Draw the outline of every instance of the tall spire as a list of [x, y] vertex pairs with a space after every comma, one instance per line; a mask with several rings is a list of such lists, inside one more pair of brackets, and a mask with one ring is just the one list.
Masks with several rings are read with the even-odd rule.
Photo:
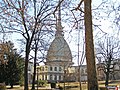
[[61, 0], [59, 0], [59, 2], [58, 6], [59, 4], [58, 9], [58, 14], [56, 26], [57, 31], [56, 32], [56, 36], [60, 36], [59, 35], [63, 36], [63, 32], [61, 22]]

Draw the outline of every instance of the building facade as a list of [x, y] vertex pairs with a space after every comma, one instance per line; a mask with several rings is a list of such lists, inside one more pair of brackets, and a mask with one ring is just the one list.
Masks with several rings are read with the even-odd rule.
[[63, 67], [59, 66], [54, 66], [45, 65], [41, 66], [38, 66], [37, 69], [37, 76], [38, 80], [45, 80], [49, 82], [59, 82], [63, 80]]
[[[76, 82], [79, 81], [86, 82], [87, 80], [87, 69], [86, 65], [81, 65], [80, 68], [77, 66], [71, 66], [66, 69], [63, 69], [65, 68], [61, 66], [61, 67], [57, 65], [57, 66], [41, 65], [43, 66], [38, 66], [37, 69], [38, 71], [37, 72], [38, 78], [39, 76], [38, 80], [45, 80], [49, 82], [68, 82], [73, 81], [71, 82], [76, 81]], [[120, 60], [114, 60], [114, 64], [115, 63], [113, 67], [114, 67], [112, 73], [110, 73], [110, 78], [108, 79], [113, 80], [120, 80]], [[99, 76], [97, 76], [99, 81], [105, 80], [106, 76], [104, 72], [104, 64], [102, 63], [100, 63], [96, 65], [97, 69], [97, 75]], [[79, 72], [80, 69], [80, 74]]]
[[61, 66], [57, 66], [53, 65], [55, 66], [43, 65], [41, 66], [37, 66], [37, 79], [40, 80], [45, 80], [49, 82], [76, 82], [80, 80], [83, 81], [87, 81], [87, 74], [86, 69], [87, 71], [86, 66], [87, 65], [82, 65], [80, 68], [80, 74], [79, 71], [79, 67], [77, 66], [73, 66], [66, 68], [68, 69], [63, 69], [65, 68]]

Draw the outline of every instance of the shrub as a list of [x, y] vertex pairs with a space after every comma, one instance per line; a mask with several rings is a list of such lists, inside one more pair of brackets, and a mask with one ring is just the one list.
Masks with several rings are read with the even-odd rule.
[[46, 86], [47, 82], [48, 81], [43, 80], [39, 80], [38, 82], [39, 86]]

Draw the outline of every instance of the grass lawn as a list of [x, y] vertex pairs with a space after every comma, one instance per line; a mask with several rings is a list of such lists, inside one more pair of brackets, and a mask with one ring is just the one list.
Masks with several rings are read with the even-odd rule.
[[[79, 87], [79, 83], [77, 82], [66, 82], [65, 85], [66, 89], [64, 90], [80, 90]], [[111, 86], [117, 86], [115, 85], [120, 86], [120, 80], [115, 80], [117, 81], [110, 81], [109, 84]], [[20, 87], [18, 84], [18, 86], [14, 86], [14, 88], [12, 89], [10, 89], [10, 86], [7, 86], [7, 90], [23, 90], [24, 87]], [[87, 83], [83, 83], [83, 81], [81, 85], [82, 85], [82, 90], [87, 90]], [[99, 87], [105, 87], [104, 82], [105, 81], [99, 81], [98, 84], [99, 82]], [[64, 83], [58, 83], [60, 84], [56, 84], [56, 86], [60, 85], [60, 86], [64, 87]], [[38, 89], [41, 90], [50, 90], [48, 89]], [[48, 86], [50, 87], [50, 83]], [[31, 87], [30, 88], [31, 90]]]
[[[77, 82], [72, 83], [74, 82], [70, 83], [66, 83], [65, 86], [70, 86], [70, 87], [74, 86], [72, 87], [77, 86], [76, 88], [69, 88], [65, 90], [80, 90], [79, 87], [79, 83]], [[120, 80], [115, 80], [117, 81], [109, 81], [109, 86], [120, 86]], [[104, 85], [105, 81], [100, 81], [98, 82], [99, 84], [99, 88], [105, 87], [105, 83]], [[82, 81], [81, 87], [82, 85], [82, 90], [87, 90], [87, 83], [83, 83]], [[63, 83], [59, 85], [61, 85], [63, 88], [64, 84]]]

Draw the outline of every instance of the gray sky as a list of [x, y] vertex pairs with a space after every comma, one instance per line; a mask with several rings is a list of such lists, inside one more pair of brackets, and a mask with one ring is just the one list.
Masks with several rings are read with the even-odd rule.
[[[95, 29], [94, 32], [94, 36], [96, 36], [96, 33], [98, 38], [102, 36], [105, 33], [101, 32], [104, 31], [106, 33], [113, 34], [114, 32], [115, 36], [118, 30], [117, 30], [118, 28], [113, 24], [114, 14], [115, 16], [114, 12], [110, 14], [110, 17], [108, 17], [108, 12], [110, 9], [111, 11], [110, 6], [111, 5], [107, 4], [104, 5], [109, 7], [104, 7], [104, 12], [101, 8], [103, 7], [101, 4], [100, 8], [99, 6], [100, 10], [93, 10], [93, 24], [98, 25], [99, 25], [99, 28], [93, 28]], [[72, 31], [70, 34], [66, 33], [65, 34], [65, 38], [69, 45], [72, 52], [73, 56], [76, 55], [77, 55], [77, 53], [78, 45], [77, 47], [78, 42], [77, 44], [78, 40], [78, 32], [76, 31]], [[112, 5], [113, 3], [115, 6], [115, 7], [120, 4], [120, 1], [119, 0], [92, 0], [92, 8], [94, 9], [100, 5], [102, 1], [110, 1], [108, 2], [112, 1], [111, 2], [110, 4]], [[19, 51], [19, 47], [21, 47], [17, 40], [18, 39], [22, 38], [22, 35], [18, 35], [14, 34], [13, 35], [8, 37], [10, 40], [14, 41], [16, 49], [17, 47], [18, 49]], [[81, 33], [80, 36], [80, 44], [83, 45], [82, 42], [83, 44], [83, 38], [81, 37], [84, 37], [84, 30], [83, 32], [79, 32]], [[74, 62], [76, 66], [77, 64], [77, 57], [75, 58], [73, 58], [73, 62]], [[69, 30], [70, 27], [64, 24], [63, 27], [64, 25], [64, 29]], [[80, 46], [80, 53], [81, 55], [83, 48], [82, 50], [82, 46]], [[74, 0], [79, 2], [81, 0]], [[98, 14], [99, 12], [101, 14]], [[116, 1], [117, 3], [114, 2]], [[94, 19], [97, 18], [99, 19]], [[97, 14], [95, 14], [96, 12]], [[116, 29], [116, 33], [115, 31]]]

